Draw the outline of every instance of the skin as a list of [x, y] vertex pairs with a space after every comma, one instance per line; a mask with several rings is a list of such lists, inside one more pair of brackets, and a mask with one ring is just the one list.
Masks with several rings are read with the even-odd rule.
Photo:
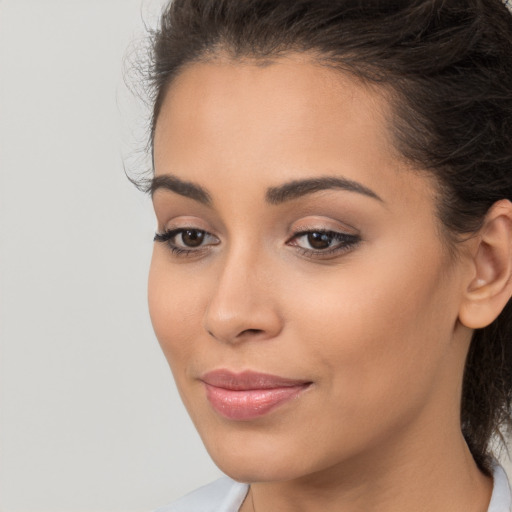
[[[382, 93], [303, 56], [289, 55], [265, 66], [223, 58], [186, 67], [170, 87], [158, 118], [154, 142], [155, 177], [170, 176], [201, 186], [210, 196], [209, 204], [161, 186], [152, 193], [159, 233], [182, 227], [210, 233], [191, 254], [173, 254], [168, 243], [155, 242], [149, 281], [149, 306], [155, 332], [169, 363], [182, 398], [212, 458], [223, 471], [237, 480], [253, 483], [241, 511], [423, 511], [487, 511], [493, 482], [478, 470], [463, 439], [459, 422], [462, 373], [473, 328], [496, 316], [502, 306], [496, 295], [510, 296], [510, 254], [503, 248], [501, 260], [494, 249], [510, 230], [510, 206], [503, 204], [491, 212], [481, 234], [459, 245], [456, 259], [449, 250], [436, 214], [436, 182], [425, 173], [415, 172], [396, 155], [389, 129], [390, 109]], [[252, 421], [233, 421], [220, 416], [208, 402], [201, 376], [219, 367], [238, 372], [249, 369], [313, 383], [301, 396]], [[351, 180], [374, 192], [378, 198], [357, 191], [332, 187], [271, 205], [266, 198], [267, 190], [293, 181], [327, 176]], [[336, 252], [312, 252], [307, 236], [295, 236], [306, 231], [327, 230], [356, 236], [361, 240]], [[171, 242], [184, 249], [188, 240], [178, 234]]]

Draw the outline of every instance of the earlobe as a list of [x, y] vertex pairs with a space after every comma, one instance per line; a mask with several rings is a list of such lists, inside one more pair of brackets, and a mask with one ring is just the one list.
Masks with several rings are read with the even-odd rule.
[[500, 200], [489, 209], [482, 226], [477, 235], [477, 242], [472, 255], [472, 262], [473, 273], [465, 291], [459, 314], [459, 319], [464, 326], [474, 329], [484, 328], [495, 320], [501, 312], [512, 295], [512, 203], [507, 200]]

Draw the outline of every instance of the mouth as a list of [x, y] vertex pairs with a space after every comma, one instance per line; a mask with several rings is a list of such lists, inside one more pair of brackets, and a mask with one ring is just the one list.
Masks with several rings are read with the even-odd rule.
[[241, 421], [249, 421], [264, 416], [276, 408], [296, 398], [311, 386], [312, 382], [285, 378], [273, 375], [247, 371], [240, 373], [234, 373], [227, 370], [216, 370], [206, 373], [201, 379], [205, 386], [207, 399], [215, 411], [227, 419]]

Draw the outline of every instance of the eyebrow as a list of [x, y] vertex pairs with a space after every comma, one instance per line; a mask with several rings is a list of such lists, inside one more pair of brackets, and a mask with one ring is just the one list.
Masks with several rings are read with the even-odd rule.
[[178, 194], [192, 199], [206, 205], [211, 205], [212, 202], [210, 194], [201, 186], [192, 182], [182, 180], [172, 175], [167, 174], [165, 175], [157, 176], [152, 178], [148, 191], [152, 198], [157, 189], [164, 189], [172, 191]]
[[[341, 177], [325, 176], [324, 177], [296, 180], [284, 184], [279, 186], [268, 188], [266, 194], [266, 201], [272, 205], [276, 205], [310, 194], [323, 190], [340, 189], [361, 194], [377, 200], [381, 202], [384, 202], [374, 191], [358, 182]], [[164, 175], [153, 177], [148, 188], [148, 191], [152, 197], [157, 190], [162, 189], [170, 190], [185, 197], [187, 197], [209, 206], [213, 203], [210, 195], [206, 189], [195, 183], [183, 180], [167, 173]]]
[[379, 201], [384, 202], [376, 193], [369, 188], [355, 181], [340, 177], [325, 176], [323, 177], [292, 181], [276, 187], [272, 187], [267, 190], [266, 199], [269, 203], [275, 205], [313, 193], [324, 190], [335, 189], [340, 189], [361, 194], [370, 197]]

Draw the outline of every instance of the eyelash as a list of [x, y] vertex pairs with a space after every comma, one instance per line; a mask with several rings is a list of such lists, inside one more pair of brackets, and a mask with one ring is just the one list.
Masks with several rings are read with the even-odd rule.
[[[353, 248], [360, 243], [361, 239], [359, 235], [351, 234], [329, 230], [311, 228], [294, 233], [287, 243], [297, 249], [299, 253], [305, 256], [320, 258], [324, 256], [329, 256], [335, 254], [343, 254]], [[155, 242], [164, 243], [169, 247], [171, 253], [179, 257], [185, 257], [199, 254], [207, 250], [207, 246], [202, 245], [195, 249], [187, 249], [178, 246], [172, 241], [175, 237], [188, 231], [199, 233], [206, 237], [215, 237], [205, 230], [189, 227], [184, 228], [178, 228], [155, 234], [154, 239]], [[339, 242], [334, 247], [330, 247], [326, 249], [308, 249], [290, 242], [313, 234], [326, 235], [331, 239], [330, 241]], [[213, 246], [218, 244], [209, 244]]]
[[207, 232], [208, 231], [190, 227], [185, 228], [178, 228], [166, 231], [162, 233], [156, 233], [154, 237], [155, 242], [165, 243], [169, 248], [174, 255], [179, 256], [190, 256], [193, 254], [197, 254], [204, 251], [206, 249], [204, 246], [200, 246], [196, 249], [188, 249], [181, 247], [177, 246], [173, 241], [175, 237], [188, 231], [196, 232], [208, 236], [214, 236]]
[[325, 235], [329, 237], [332, 242], [338, 242], [337, 244], [326, 249], [308, 249], [301, 247], [296, 244], [289, 244], [294, 246], [303, 255], [313, 257], [317, 257], [328, 256], [336, 254], [340, 255], [355, 247], [361, 240], [359, 235], [329, 230], [311, 228], [302, 230], [294, 234], [290, 240], [297, 240], [302, 237], [314, 234]]

